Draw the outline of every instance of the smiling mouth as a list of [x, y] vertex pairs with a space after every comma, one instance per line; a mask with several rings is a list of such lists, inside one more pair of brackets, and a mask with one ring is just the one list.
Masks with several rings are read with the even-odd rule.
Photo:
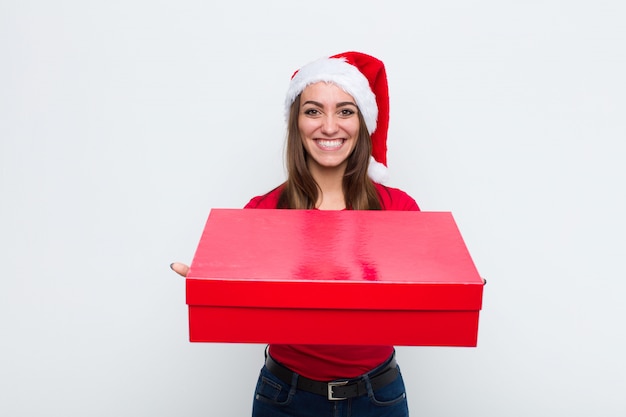
[[333, 150], [338, 148], [342, 146], [345, 140], [343, 139], [315, 139], [316, 142], [319, 147], [325, 150]]

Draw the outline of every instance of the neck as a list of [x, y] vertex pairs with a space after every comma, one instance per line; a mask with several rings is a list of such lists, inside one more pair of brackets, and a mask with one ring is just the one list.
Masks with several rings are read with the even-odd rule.
[[317, 166], [315, 167], [310, 167], [311, 174], [319, 187], [320, 193], [315, 207], [321, 210], [340, 210], [345, 209], [345, 198], [343, 190], [343, 178], [346, 166], [327, 168]]

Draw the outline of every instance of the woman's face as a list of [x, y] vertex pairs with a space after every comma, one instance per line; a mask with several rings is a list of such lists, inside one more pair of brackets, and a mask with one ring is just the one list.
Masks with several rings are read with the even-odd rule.
[[313, 171], [322, 169], [335, 168], [345, 169], [348, 158], [356, 146], [359, 133], [359, 124], [358, 109], [353, 97], [334, 84], [323, 82], [308, 85], [301, 93], [298, 123], [300, 133], [304, 147], [309, 156], [308, 161], [309, 169]]

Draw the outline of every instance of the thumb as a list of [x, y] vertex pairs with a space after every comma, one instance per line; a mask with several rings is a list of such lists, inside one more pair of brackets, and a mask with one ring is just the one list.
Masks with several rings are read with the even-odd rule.
[[179, 262], [175, 262], [170, 264], [170, 268], [175, 272], [181, 276], [186, 277], [189, 271], [189, 266], [185, 264]]

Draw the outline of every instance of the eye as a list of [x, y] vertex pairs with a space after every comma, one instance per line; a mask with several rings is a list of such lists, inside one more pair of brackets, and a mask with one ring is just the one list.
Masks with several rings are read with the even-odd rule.
[[356, 111], [352, 109], [348, 108], [345, 108], [340, 110], [340, 115], [344, 117], [348, 117], [353, 115], [356, 114]]
[[304, 114], [307, 115], [313, 116], [318, 115], [320, 114], [319, 110], [315, 108], [308, 108], [303, 111]]

